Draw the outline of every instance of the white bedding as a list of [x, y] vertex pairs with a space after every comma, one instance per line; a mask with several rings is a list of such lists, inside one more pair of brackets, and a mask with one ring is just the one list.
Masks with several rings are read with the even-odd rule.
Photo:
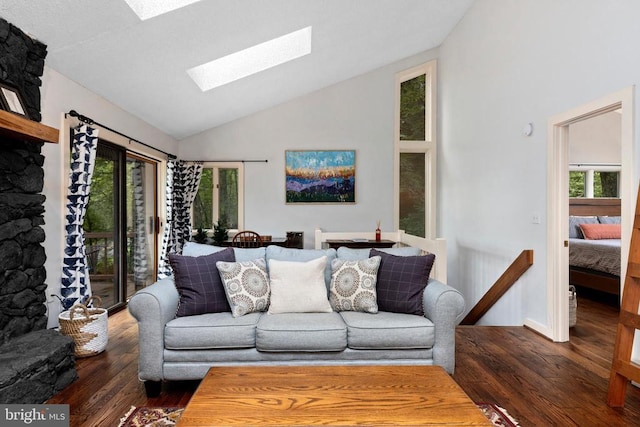
[[621, 243], [620, 239], [589, 240], [583, 239], [569, 238], [569, 262], [570, 266], [586, 268], [603, 272], [618, 276], [620, 275], [621, 256]]

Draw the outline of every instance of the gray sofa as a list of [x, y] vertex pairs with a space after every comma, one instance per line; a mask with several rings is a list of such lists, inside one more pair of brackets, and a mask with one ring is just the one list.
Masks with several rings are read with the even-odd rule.
[[[175, 317], [180, 297], [171, 277], [159, 281], [139, 291], [130, 299], [129, 310], [139, 324], [139, 379], [144, 382], [148, 396], [158, 395], [162, 381], [203, 379], [210, 366], [279, 364], [284, 365], [385, 364], [440, 365], [453, 374], [455, 362], [455, 329], [464, 311], [464, 299], [458, 291], [434, 279], [429, 279], [422, 293], [424, 316], [419, 315], [380, 311], [375, 314], [351, 311], [315, 313], [292, 313], [272, 314], [257, 312], [234, 318], [230, 312], [213, 313]], [[329, 259], [361, 259], [369, 256], [369, 250], [350, 250], [343, 248], [336, 250], [287, 249], [271, 246], [265, 249], [234, 249], [237, 262], [264, 256], [268, 260], [305, 260], [324, 255]], [[200, 256], [222, 248], [190, 243], [184, 247], [183, 255]], [[395, 255], [416, 255], [416, 248], [398, 248], [386, 250]]]

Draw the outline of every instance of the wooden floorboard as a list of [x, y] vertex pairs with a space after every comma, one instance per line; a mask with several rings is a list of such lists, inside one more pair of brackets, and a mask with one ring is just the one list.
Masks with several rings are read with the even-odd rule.
[[[640, 388], [628, 387], [625, 409], [611, 409], [605, 403], [615, 336], [615, 330], [618, 311], [616, 307], [578, 297], [577, 326], [572, 328], [569, 343], [555, 343], [523, 327], [459, 326], [456, 333], [456, 370], [453, 377], [473, 401], [495, 403], [507, 409], [523, 426], [640, 426]], [[105, 352], [99, 355], [77, 360], [78, 380], [52, 398], [48, 402], [70, 404], [71, 426], [117, 426], [122, 416], [133, 406], [185, 406], [199, 383], [194, 381], [174, 382], [164, 385], [162, 394], [158, 398], [146, 399], [143, 385], [137, 379], [137, 324], [128, 312], [124, 310], [109, 317], [109, 343]]]

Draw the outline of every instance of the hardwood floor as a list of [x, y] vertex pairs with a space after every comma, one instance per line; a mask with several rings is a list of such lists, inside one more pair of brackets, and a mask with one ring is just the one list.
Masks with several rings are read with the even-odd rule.
[[578, 298], [577, 325], [571, 329], [569, 343], [554, 343], [528, 329], [519, 327], [459, 327], [457, 331], [457, 358], [454, 378], [474, 401], [488, 401], [503, 406], [525, 426], [629, 426], [640, 425], [640, 389], [628, 386], [625, 409], [612, 409], [605, 404], [612, 357], [618, 311], [616, 307]]
[[[453, 377], [473, 400], [495, 403], [503, 407], [520, 422], [521, 426], [640, 426], [640, 389], [629, 385], [625, 409], [612, 409], [605, 404], [618, 308], [584, 299], [578, 298], [578, 322], [571, 332], [571, 340], [567, 343], [554, 343], [523, 327], [502, 327], [460, 326], [457, 330], [457, 353], [456, 370]], [[79, 379], [48, 401], [70, 404], [71, 426], [117, 426], [121, 416], [132, 406], [185, 406], [197, 386], [197, 382], [173, 382], [165, 385], [160, 398], [147, 399], [142, 385], [137, 378], [137, 328], [135, 320], [124, 310], [109, 317], [110, 340], [106, 351], [100, 355], [76, 360]]]

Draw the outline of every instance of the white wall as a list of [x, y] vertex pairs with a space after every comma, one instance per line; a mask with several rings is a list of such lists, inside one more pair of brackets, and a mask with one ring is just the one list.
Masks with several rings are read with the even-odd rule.
[[[438, 54], [436, 50], [426, 52], [299, 98], [281, 105], [185, 139], [179, 143], [180, 158], [189, 160], [266, 159], [268, 163], [245, 163], [245, 228], [276, 236], [284, 236], [286, 231], [304, 231], [305, 247], [313, 248], [313, 231], [317, 226], [326, 231], [371, 231], [372, 237], [376, 227], [376, 220], [381, 219], [382, 230], [393, 231], [393, 134], [395, 93], [394, 82], [395, 73], [434, 59]], [[286, 149], [356, 149], [356, 203], [349, 205], [285, 205], [284, 154]]]
[[[41, 92], [42, 123], [61, 130], [62, 140], [64, 113], [73, 109], [84, 115], [136, 139], [171, 153], [177, 153], [177, 145], [175, 140], [134, 116], [119, 108], [98, 95], [77, 84], [49, 67], [45, 67]], [[47, 273], [47, 291], [49, 315], [49, 327], [57, 325], [57, 317], [60, 307], [58, 300], [50, 298], [50, 294], [59, 294], [62, 263], [62, 254], [64, 246], [64, 224], [66, 189], [68, 185], [68, 165], [69, 141], [65, 140], [57, 144], [47, 143], [43, 147], [45, 179], [43, 193], [46, 197], [44, 215], [46, 240], [44, 244], [47, 259], [45, 266]]]
[[[439, 153], [440, 234], [447, 239], [449, 252], [449, 283], [462, 291], [470, 308], [523, 249], [535, 249], [534, 265], [481, 322], [502, 325], [520, 325], [527, 318], [549, 327], [546, 305], [546, 125], [551, 116], [637, 83], [640, 78], [640, 60], [635, 41], [640, 40], [640, 27], [636, 24], [640, 11], [640, 2], [629, 0], [611, 2], [603, 0], [481, 0], [474, 3], [466, 15], [440, 48], [441, 142]], [[521, 130], [527, 122], [535, 123], [532, 137], [522, 137]], [[532, 224], [533, 213], [541, 215], [541, 224]], [[634, 176], [637, 182], [637, 158]]]
[[603, 114], [569, 125], [569, 164], [593, 163], [621, 164], [621, 113], [614, 111]]

